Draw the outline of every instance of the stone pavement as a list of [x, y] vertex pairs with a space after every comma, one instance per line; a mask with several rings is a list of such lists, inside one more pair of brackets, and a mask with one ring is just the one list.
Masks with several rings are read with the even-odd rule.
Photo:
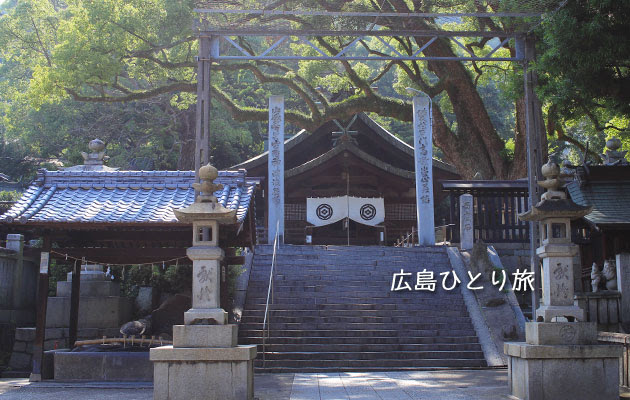
[[[394, 372], [352, 373], [256, 374], [255, 379], [255, 397], [259, 400], [399, 400], [403, 399], [442, 400], [478, 399], [483, 400], [508, 399], [507, 371], [503, 369], [493, 370], [398, 371]], [[1, 379], [0, 384], [0, 400], [33, 400], [52, 399], [75, 400], [83, 399], [106, 400], [152, 400], [152, 385], [145, 383], [63, 383], [55, 382], [29, 383], [24, 379]]]

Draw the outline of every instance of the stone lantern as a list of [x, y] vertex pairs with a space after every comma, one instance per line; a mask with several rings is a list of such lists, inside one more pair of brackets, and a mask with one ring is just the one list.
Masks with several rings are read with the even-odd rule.
[[528, 211], [518, 216], [522, 220], [539, 222], [541, 241], [541, 245], [536, 251], [543, 264], [542, 272], [543, 294], [541, 305], [536, 311], [536, 322], [555, 322], [559, 318], [566, 322], [584, 321], [584, 310], [574, 305], [573, 257], [578, 254], [578, 246], [571, 243], [571, 221], [583, 217], [591, 211], [591, 207], [581, 206], [568, 199], [564, 191], [558, 190], [564, 183], [560, 175], [560, 168], [557, 164], [550, 162], [542, 166], [542, 173], [546, 180], [537, 183], [548, 191], [541, 196], [541, 202]]
[[518, 399], [602, 399], [619, 399], [619, 365], [620, 347], [597, 344], [597, 327], [595, 322], [585, 322], [585, 311], [574, 305], [573, 257], [578, 253], [578, 246], [571, 243], [571, 221], [586, 215], [591, 211], [591, 207], [577, 205], [560, 189], [563, 183], [558, 164], [550, 162], [541, 167], [545, 180], [537, 183], [548, 191], [541, 196], [541, 201], [530, 210], [518, 216], [522, 220], [539, 222], [541, 243], [536, 252], [542, 261], [542, 275], [543, 295], [540, 307], [535, 311], [535, 321], [526, 323], [526, 342], [505, 343], [504, 350], [509, 359], [509, 381], [512, 397]]
[[173, 345], [151, 349], [150, 357], [154, 364], [154, 400], [200, 399], [229, 400], [253, 399], [253, 361], [257, 354], [256, 345], [237, 346], [237, 325], [227, 323], [227, 314], [220, 306], [220, 263], [225, 253], [218, 245], [220, 225], [236, 222], [236, 210], [225, 209], [212, 193], [222, 189], [223, 185], [212, 183], [218, 176], [218, 170], [209, 164], [200, 168], [199, 175], [201, 182], [192, 186], [200, 193], [193, 204], [188, 207], [174, 211], [178, 220], [193, 224], [193, 246], [187, 250], [187, 255], [193, 262], [192, 308], [184, 314], [184, 325], [173, 326]]

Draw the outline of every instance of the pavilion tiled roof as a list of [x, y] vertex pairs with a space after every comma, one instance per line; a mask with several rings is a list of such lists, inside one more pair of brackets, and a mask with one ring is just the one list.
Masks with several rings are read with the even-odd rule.
[[579, 205], [594, 207], [591, 212], [583, 218], [596, 225], [607, 225], [611, 226], [630, 225], [630, 207], [627, 205], [630, 200], [630, 175], [627, 180], [591, 181], [584, 185], [580, 185], [579, 181], [572, 181], [566, 186], [572, 200]]
[[[50, 171], [43, 169], [38, 172], [38, 177], [10, 209], [0, 217], [0, 222], [22, 224], [88, 223], [111, 224], [163, 224], [178, 223], [172, 209], [187, 207], [194, 202], [195, 191], [192, 186], [195, 180], [195, 171]], [[242, 169], [235, 171], [219, 171], [219, 176], [214, 182], [224, 184], [224, 189], [214, 193], [221, 205], [236, 212], [236, 223], [242, 223], [247, 214], [257, 181], [246, 177], [246, 171]]]

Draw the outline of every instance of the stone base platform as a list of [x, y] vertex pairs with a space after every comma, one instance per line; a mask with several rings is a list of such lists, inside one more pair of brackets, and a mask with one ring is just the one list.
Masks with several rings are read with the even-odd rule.
[[512, 342], [504, 344], [504, 350], [508, 357], [509, 384], [512, 398], [523, 400], [619, 400], [619, 358], [622, 354], [621, 346], [601, 345], [534, 345], [521, 342]]
[[149, 352], [71, 352], [67, 350], [54, 351], [54, 379], [58, 381], [96, 381], [100, 382], [107, 381], [131, 381], [150, 382], [153, 378], [153, 366], [149, 358]]
[[254, 376], [253, 361], [257, 354], [256, 345], [247, 345], [230, 348], [175, 348], [167, 346], [151, 349], [150, 358], [154, 365], [154, 400], [184, 400], [195, 399], [218, 400], [245, 400], [253, 399], [254, 392], [253, 383]]

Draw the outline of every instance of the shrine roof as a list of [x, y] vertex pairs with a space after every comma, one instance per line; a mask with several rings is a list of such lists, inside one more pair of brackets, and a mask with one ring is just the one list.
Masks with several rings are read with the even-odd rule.
[[344, 142], [318, 157], [304, 164], [286, 171], [285, 175], [287, 178], [295, 176], [300, 174], [315, 167], [323, 164], [329, 160], [342, 153], [348, 151], [364, 161], [386, 172], [411, 180], [415, 179], [415, 173], [410, 171], [394, 167], [381, 161], [360, 149], [355, 145], [350, 142]]
[[[406, 154], [413, 160], [414, 154], [414, 148], [384, 128], [364, 113], [358, 113], [357, 118], [363, 123], [376, 135], [396, 149]], [[285, 141], [284, 146], [285, 154], [313, 135], [327, 135], [331, 133], [317, 128], [314, 132], [303, 130]], [[244, 168], [249, 169], [260, 166], [266, 165], [268, 157], [268, 150], [259, 155], [234, 166], [231, 168]], [[438, 168], [456, 174], [457, 172], [454, 166], [433, 158], [433, 167]], [[379, 162], [385, 164], [385, 162], [379, 160]]]
[[[174, 215], [173, 209], [185, 207], [194, 202], [195, 192], [192, 186], [195, 180], [195, 171], [96, 171], [84, 170], [50, 171], [43, 169], [38, 171], [37, 178], [10, 209], [0, 217], [0, 222], [17, 224], [40, 225], [63, 223], [94, 224], [181, 224]], [[235, 224], [242, 223], [248, 212], [255, 187], [259, 180], [247, 178], [245, 169], [237, 171], [219, 171], [219, 175], [215, 182], [223, 184], [225, 188], [214, 193], [221, 205], [236, 212]]]
[[580, 205], [593, 207], [592, 212], [584, 217], [588, 221], [596, 225], [619, 226], [626, 225], [630, 226], [630, 207], [627, 206], [630, 201], [630, 176], [627, 176], [625, 180], [591, 181], [585, 184], [580, 185], [580, 181], [573, 181], [568, 183], [566, 187], [572, 200], [576, 203]]

